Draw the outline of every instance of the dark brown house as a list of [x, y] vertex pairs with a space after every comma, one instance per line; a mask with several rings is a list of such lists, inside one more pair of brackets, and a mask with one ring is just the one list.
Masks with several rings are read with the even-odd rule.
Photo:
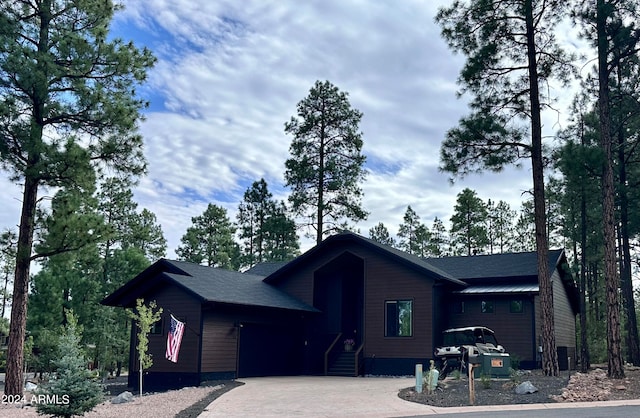
[[[479, 325], [491, 327], [506, 350], [519, 360], [521, 367], [535, 368], [539, 360], [540, 316], [535, 253], [525, 253], [431, 259], [422, 259], [352, 233], [343, 233], [329, 238], [291, 262], [259, 265], [244, 274], [182, 262], [161, 259], [105, 299], [103, 304], [132, 308], [137, 298], [156, 301], [164, 310], [162, 323], [150, 337], [150, 351], [155, 358], [146, 380], [147, 387], [196, 385], [210, 379], [271, 375], [319, 374], [412, 374], [416, 363], [428, 364], [444, 330], [453, 327]], [[575, 359], [575, 316], [577, 312], [577, 293], [562, 250], [550, 251], [554, 296], [556, 335], [562, 366], [567, 369]], [[169, 313], [187, 323], [177, 364], [164, 360]], [[134, 348], [136, 338], [132, 334], [130, 370], [137, 370]], [[344, 340], [354, 340], [352, 351], [345, 351]]]

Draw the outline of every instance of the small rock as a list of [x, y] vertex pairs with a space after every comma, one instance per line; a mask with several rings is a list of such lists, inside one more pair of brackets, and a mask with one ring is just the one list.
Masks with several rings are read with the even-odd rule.
[[621, 390], [620, 391], [628, 389], [625, 387], [627, 386], [621, 385], [617, 385], [619, 386], [615, 386], [616, 391], [617, 390]]
[[112, 399], [111, 398], [111, 403], [113, 404], [117, 404], [126, 403], [132, 401], [134, 397], [132, 393], [128, 391], [125, 391], [120, 394]]
[[539, 390], [529, 381], [525, 381], [516, 387], [515, 392], [518, 394], [529, 394], [537, 392]]

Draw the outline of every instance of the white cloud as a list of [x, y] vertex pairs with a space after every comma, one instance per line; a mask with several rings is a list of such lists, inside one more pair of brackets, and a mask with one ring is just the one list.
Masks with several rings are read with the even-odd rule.
[[[471, 177], [451, 186], [446, 175], [438, 171], [440, 144], [446, 133], [467, 112], [465, 101], [456, 99], [456, 80], [464, 58], [452, 55], [441, 38], [433, 19], [438, 6], [446, 1], [371, 2], [367, 1], [316, 1], [294, 2], [179, 0], [129, 0], [114, 22], [114, 34], [151, 48], [159, 59], [144, 89], [153, 102], [141, 126], [150, 173], [134, 191], [140, 206], [153, 211], [163, 226], [171, 258], [193, 216], [201, 214], [209, 202], [226, 207], [232, 220], [241, 197], [252, 182], [264, 177], [277, 198], [286, 199], [283, 174], [291, 138], [284, 134], [284, 124], [295, 113], [297, 102], [304, 98], [315, 81], [327, 79], [349, 94], [351, 105], [365, 113], [361, 125], [370, 174], [364, 186], [364, 207], [371, 212], [369, 220], [357, 226], [365, 236], [371, 227], [381, 221], [394, 233], [409, 204], [429, 226], [435, 216], [448, 221], [457, 195], [465, 186], [477, 190], [479, 197], [508, 200], [517, 209], [521, 191], [530, 185], [530, 172], [525, 169]], [[18, 203], [13, 199], [0, 213], [3, 225], [16, 224]], [[304, 250], [312, 244], [304, 240]]]

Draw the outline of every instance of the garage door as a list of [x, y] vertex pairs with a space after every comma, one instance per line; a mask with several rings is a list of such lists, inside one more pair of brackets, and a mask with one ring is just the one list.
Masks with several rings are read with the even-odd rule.
[[301, 374], [302, 366], [302, 355], [304, 347], [304, 341], [299, 333], [293, 332], [289, 327], [260, 324], [243, 324], [240, 330], [239, 351], [239, 364], [238, 377], [245, 377], [291, 375]]

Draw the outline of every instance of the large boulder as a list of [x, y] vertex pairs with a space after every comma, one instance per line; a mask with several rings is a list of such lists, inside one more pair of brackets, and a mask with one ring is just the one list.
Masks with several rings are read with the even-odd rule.
[[514, 391], [518, 394], [529, 394], [537, 392], [539, 390], [529, 381], [525, 381], [517, 386]]
[[134, 397], [134, 396], [131, 392], [127, 391], [121, 393], [117, 396], [112, 399], [111, 398], [111, 403], [116, 404], [126, 403], [132, 401]]

